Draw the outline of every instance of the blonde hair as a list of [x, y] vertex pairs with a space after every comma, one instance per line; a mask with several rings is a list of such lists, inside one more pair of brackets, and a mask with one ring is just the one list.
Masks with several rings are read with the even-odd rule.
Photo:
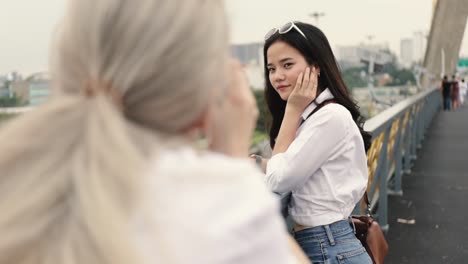
[[[159, 134], [177, 135], [195, 121], [206, 109], [214, 87], [219, 87], [223, 81], [228, 49], [227, 30], [222, 0], [72, 0], [56, 39], [56, 45], [52, 48], [51, 73], [53, 80], [53, 95], [48, 103], [0, 128], [0, 161], [0, 263], [59, 263], [68, 264], [87, 263], [143, 263], [133, 239], [132, 213], [137, 210], [141, 180], [150, 149], [157, 148]], [[104, 92], [87, 97], [82, 88], [90, 80], [108, 81], [121, 96], [122, 109], [116, 106], [116, 101]]]

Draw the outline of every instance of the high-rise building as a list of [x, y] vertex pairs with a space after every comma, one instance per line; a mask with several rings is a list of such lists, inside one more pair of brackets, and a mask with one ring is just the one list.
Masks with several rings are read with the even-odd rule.
[[232, 55], [236, 58], [242, 63], [251, 87], [254, 89], [263, 89], [264, 85], [264, 81], [263, 58], [263, 43], [250, 43], [248, 44], [236, 44], [231, 46]]
[[421, 31], [416, 31], [418, 32], [414, 32], [413, 39], [414, 58], [416, 63], [422, 64], [424, 59], [426, 47], [427, 45], [427, 40], [425, 34]]
[[423, 32], [419, 31], [414, 33], [411, 38], [407, 38], [401, 39], [400, 44], [400, 60], [403, 66], [408, 67], [414, 64], [422, 64], [425, 55], [425, 51], [427, 44], [427, 40]]
[[342, 68], [355, 67], [362, 65], [360, 60], [359, 53], [359, 46], [337, 46], [336, 49], [336, 59], [339, 61]]
[[46, 73], [42, 73], [34, 76], [34, 78], [30, 78], [29, 83], [29, 104], [32, 106], [36, 106], [41, 104], [45, 102], [48, 98], [50, 94], [50, 79]]
[[392, 59], [388, 53], [389, 48], [387, 43], [377, 44], [363, 44], [352, 46], [337, 46], [335, 54], [340, 66], [344, 69], [351, 67], [355, 67], [364, 66], [363, 61], [368, 61], [372, 58], [374, 61], [374, 63], [386, 63], [392, 60]]
[[231, 47], [232, 55], [236, 58], [243, 64], [253, 64], [262, 65], [263, 63], [263, 53], [262, 55], [263, 48], [263, 44], [261, 43], [250, 43], [248, 44], [237, 44], [231, 45]]
[[401, 64], [405, 67], [410, 67], [414, 60], [413, 40], [408, 38], [404, 39], [403, 38], [400, 42], [400, 60]]

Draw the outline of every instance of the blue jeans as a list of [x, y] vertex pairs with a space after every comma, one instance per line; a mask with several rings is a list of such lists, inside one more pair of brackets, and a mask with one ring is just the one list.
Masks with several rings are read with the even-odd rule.
[[451, 104], [452, 102], [451, 97], [445, 97], [443, 98], [444, 106], [444, 110], [449, 111], [451, 110]]
[[372, 264], [372, 260], [369, 256], [359, 240], [355, 236], [354, 231], [348, 220], [342, 220], [331, 224], [310, 228], [293, 233], [294, 237], [308, 257], [314, 264], [318, 263], [335, 264], [349, 263], [350, 264]]

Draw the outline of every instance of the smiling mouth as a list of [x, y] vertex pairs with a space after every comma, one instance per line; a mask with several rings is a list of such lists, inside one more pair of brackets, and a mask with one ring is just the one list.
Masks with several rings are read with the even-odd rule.
[[285, 90], [288, 86], [281, 86], [277, 87], [277, 90], [281, 91]]

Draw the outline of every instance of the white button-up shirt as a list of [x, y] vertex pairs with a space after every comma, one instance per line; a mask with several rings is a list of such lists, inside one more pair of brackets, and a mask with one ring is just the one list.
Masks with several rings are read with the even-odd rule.
[[282, 193], [292, 191], [292, 198], [289, 207], [289, 213], [294, 221], [298, 224], [312, 227], [324, 225], [348, 218], [357, 203], [365, 192], [368, 178], [367, 161], [363, 140], [359, 130], [350, 113], [344, 106], [335, 103], [327, 104], [307, 119], [307, 117], [320, 103], [334, 97], [327, 88], [318, 96], [314, 102], [305, 109], [302, 116], [305, 121], [298, 129], [294, 140], [285, 152], [274, 155], [268, 162], [266, 172], [266, 183], [272, 191]]
[[144, 180], [142, 192], [142, 209], [135, 213], [136, 240], [141, 246], [141, 253], [146, 259], [146, 263], [165, 263], [242, 264], [272, 263], [279, 264], [292, 264], [297, 262], [293, 256], [287, 243], [287, 232], [280, 214], [277, 197], [266, 188], [262, 179], [263, 175], [253, 163], [246, 159], [235, 159], [212, 153], [199, 153], [187, 147], [178, 149], [161, 151], [145, 176], [137, 180]]

